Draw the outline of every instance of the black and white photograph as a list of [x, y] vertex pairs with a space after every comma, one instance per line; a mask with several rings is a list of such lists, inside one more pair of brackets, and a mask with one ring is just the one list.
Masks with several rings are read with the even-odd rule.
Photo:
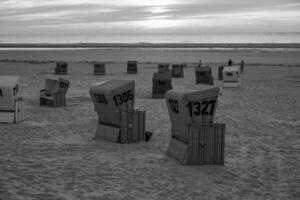
[[125, 0], [0, 0], [0, 200], [293, 200], [300, 199], [300, 0]]

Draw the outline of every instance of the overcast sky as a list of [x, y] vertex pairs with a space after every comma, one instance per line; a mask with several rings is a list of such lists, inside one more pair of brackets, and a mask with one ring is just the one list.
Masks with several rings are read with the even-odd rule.
[[300, 32], [300, 0], [148, 0], [150, 1], [142, 0], [0, 0], [0, 29], [2, 34], [55, 34], [64, 33], [68, 31], [74, 34], [105, 33], [172, 33], [179, 34], [209, 32], [294, 32]]

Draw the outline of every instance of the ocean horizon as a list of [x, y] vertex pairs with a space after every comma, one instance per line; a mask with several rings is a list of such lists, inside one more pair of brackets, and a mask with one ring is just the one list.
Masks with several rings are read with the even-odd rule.
[[40, 35], [10, 35], [0, 34], [0, 44], [3, 43], [192, 43], [190, 44], [197, 43], [254, 43], [300, 43], [300, 33], [223, 33], [179, 34], [93, 34], [75, 35], [71, 34], [61, 35], [46, 35], [48, 34]]

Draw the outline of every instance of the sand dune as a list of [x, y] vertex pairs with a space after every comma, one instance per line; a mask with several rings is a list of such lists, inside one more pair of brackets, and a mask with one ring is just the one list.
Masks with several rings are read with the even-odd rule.
[[[86, 54], [86, 51], [47, 51], [37, 52], [17, 51], [13, 53], [0, 52], [0, 59], [33, 60], [71, 60], [69, 67], [69, 75], [64, 76], [71, 81], [70, 89], [67, 95], [67, 106], [60, 108], [39, 107], [39, 92], [44, 86], [44, 75], [54, 73], [54, 63], [0, 62], [0, 74], [19, 74], [21, 78], [21, 86], [22, 94], [26, 101], [25, 122], [14, 125], [0, 124], [0, 199], [126, 199], [281, 199], [297, 199], [300, 195], [300, 184], [299, 180], [300, 168], [300, 134], [300, 102], [300, 93], [299, 80], [300, 68], [294, 65], [300, 62], [295, 53], [275, 53], [263, 54], [225, 52], [197, 54], [200, 52], [163, 52], [161, 58], [151, 51], [138, 52], [134, 50], [127, 53], [122, 51], [116, 55], [94, 50]], [[170, 137], [170, 122], [164, 100], [151, 100], [152, 75], [156, 70], [156, 64], [139, 64], [139, 75], [127, 75], [124, 61], [132, 59], [155, 62], [164, 61], [175, 62], [179, 61], [196, 62], [198, 56], [208, 62], [221, 62], [229, 55], [237, 60], [253, 61], [262, 64], [246, 68], [241, 89], [223, 89], [215, 120], [226, 123], [225, 166], [182, 166], [172, 158], [167, 157], [165, 153]], [[147, 130], [154, 132], [151, 141], [134, 144], [116, 144], [93, 138], [97, 125], [97, 117], [88, 93], [90, 84], [112, 78], [129, 79], [136, 79], [136, 107], [147, 110]], [[190, 67], [185, 69], [185, 79], [173, 79], [173, 87], [188, 88], [195, 87], [194, 69]], [[102, 60], [115, 62], [107, 65], [107, 76], [92, 76], [92, 65], [82, 61]], [[291, 67], [272, 66], [271, 63], [285, 63]], [[213, 64], [213, 73], [217, 78], [217, 65]], [[215, 80], [217, 85], [222, 83]], [[271, 64], [267, 67], [264, 63]]]

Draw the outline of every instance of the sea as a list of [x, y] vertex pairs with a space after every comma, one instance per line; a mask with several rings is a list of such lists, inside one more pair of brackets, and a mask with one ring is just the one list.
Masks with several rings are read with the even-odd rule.
[[33, 34], [31, 35], [24, 35], [20, 33], [19, 34], [11, 35], [0, 34], [0, 43], [144, 43], [142, 42], [149, 43], [300, 43], [300, 32], [298, 33], [210, 33], [188, 34], [119, 34], [85, 34], [79, 35], [77, 34], [67, 33], [64, 35], [46, 35], [48, 34], [38, 35]]

